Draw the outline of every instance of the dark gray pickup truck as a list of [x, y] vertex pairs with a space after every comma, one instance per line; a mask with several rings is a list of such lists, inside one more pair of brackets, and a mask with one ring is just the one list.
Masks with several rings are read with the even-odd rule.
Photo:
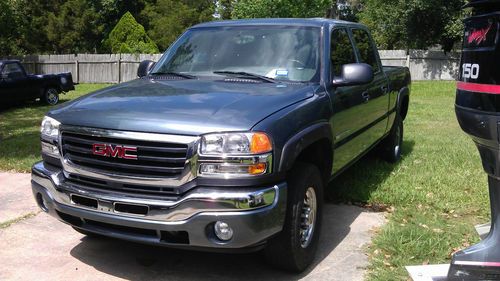
[[[191, 27], [169, 48], [158, 62], [144, 61], [138, 69], [139, 79], [100, 90], [65, 104], [49, 112], [42, 122], [41, 135], [43, 161], [35, 164], [32, 170], [33, 193], [41, 209], [87, 235], [102, 235], [138, 242], [173, 247], [215, 251], [263, 251], [271, 263], [287, 270], [302, 271], [314, 260], [321, 227], [324, 189], [331, 180], [373, 148], [379, 149], [383, 157], [392, 162], [400, 159], [403, 134], [403, 123], [408, 111], [410, 76], [408, 68], [382, 66], [376, 48], [366, 27], [360, 24], [322, 19], [258, 19], [251, 20], [212, 22]], [[332, 232], [336, 225], [328, 225]]]
[[0, 91], [1, 101], [0, 105], [38, 99], [43, 102], [50, 105], [56, 105], [59, 101], [59, 94], [67, 92], [75, 89], [73, 82], [71, 73], [50, 74], [42, 75], [33, 75], [27, 73], [21, 63], [17, 60], [0, 60]]

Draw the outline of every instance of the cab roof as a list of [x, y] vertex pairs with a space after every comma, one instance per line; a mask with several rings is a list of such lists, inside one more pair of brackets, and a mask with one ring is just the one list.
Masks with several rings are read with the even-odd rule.
[[21, 61], [17, 60], [0, 60], [0, 65], [10, 63], [15, 63], [15, 62], [19, 63]]
[[365, 27], [361, 24], [352, 22], [322, 18], [262, 18], [260, 19], [249, 19], [235, 20], [215, 21], [203, 23], [193, 26], [192, 28], [214, 27], [233, 26], [239, 26], [262, 25], [285, 25], [296, 26], [321, 27], [327, 25], [348, 25], [350, 26]]

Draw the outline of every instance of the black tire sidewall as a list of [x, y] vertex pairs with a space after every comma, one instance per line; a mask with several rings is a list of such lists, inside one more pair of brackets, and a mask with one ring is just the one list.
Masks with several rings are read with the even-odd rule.
[[[287, 211], [282, 232], [270, 241], [266, 250], [266, 256], [269, 262], [276, 266], [289, 271], [300, 272], [306, 269], [314, 260], [318, 245], [321, 230], [323, 206], [323, 184], [321, 175], [318, 168], [312, 164], [302, 163], [298, 163], [292, 170], [288, 179]], [[305, 249], [301, 245], [301, 241], [299, 232], [301, 224], [301, 212], [304, 202], [306, 192], [309, 187], [313, 187], [316, 194], [317, 205], [315, 225], [313, 231], [310, 244]]]
[[[398, 162], [401, 158], [404, 134], [404, 130], [403, 121], [401, 117], [397, 114], [394, 121], [393, 125], [389, 134], [383, 142], [381, 143], [382, 147], [381, 152], [384, 159], [389, 162], [392, 163]], [[397, 145], [399, 145], [399, 150], [396, 154], [395, 150]], [[399, 136], [398, 133], [398, 128], [399, 130]]]

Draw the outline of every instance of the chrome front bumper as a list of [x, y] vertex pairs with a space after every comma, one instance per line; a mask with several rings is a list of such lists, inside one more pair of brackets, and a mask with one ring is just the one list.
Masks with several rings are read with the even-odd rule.
[[[287, 188], [285, 183], [263, 188], [245, 188], [235, 187], [215, 188], [201, 187], [195, 188], [176, 200], [167, 200], [123, 193], [80, 187], [67, 183], [61, 169], [39, 162], [32, 167], [32, 186], [34, 195], [42, 209], [60, 220], [78, 228], [108, 236], [140, 242], [178, 247], [193, 247], [227, 249], [236, 249], [257, 246], [270, 237], [282, 230], [286, 209], [286, 194]], [[224, 242], [217, 239], [213, 233], [213, 224], [217, 221], [224, 221], [234, 229], [234, 236], [230, 241]], [[115, 210], [116, 204], [135, 206], [143, 206], [148, 209], [143, 215]], [[188, 239], [182, 239], [182, 244], [164, 238], [182, 232]], [[73, 200], [76, 196], [96, 203], [94, 205], [83, 205]]]

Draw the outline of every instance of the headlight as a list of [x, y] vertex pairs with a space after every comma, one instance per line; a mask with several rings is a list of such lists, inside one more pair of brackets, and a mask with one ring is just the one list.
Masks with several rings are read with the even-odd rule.
[[217, 177], [235, 177], [256, 176], [271, 173], [272, 167], [272, 142], [267, 134], [260, 132], [250, 132], [246, 133], [229, 133], [209, 134], [201, 137], [199, 165], [199, 174], [202, 176]]
[[41, 138], [49, 141], [56, 140], [59, 134], [59, 130], [60, 122], [50, 117], [46, 116], [45, 116], [42, 121], [41, 126]]
[[56, 158], [60, 157], [59, 150], [57, 145], [57, 141], [59, 134], [59, 130], [60, 122], [50, 117], [45, 116], [42, 121], [41, 126], [41, 140], [42, 154], [44, 154]]
[[254, 155], [266, 153], [272, 151], [272, 144], [269, 137], [265, 133], [259, 132], [254, 132], [252, 133], [236, 133], [214, 134], [205, 135], [201, 139], [201, 144], [200, 153], [203, 155]]

